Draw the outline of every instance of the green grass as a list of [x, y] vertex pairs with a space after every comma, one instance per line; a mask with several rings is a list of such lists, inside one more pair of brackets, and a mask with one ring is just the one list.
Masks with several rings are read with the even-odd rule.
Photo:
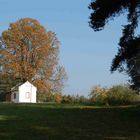
[[0, 103], [0, 140], [140, 140], [140, 106], [116, 107], [111, 107], [105, 108], [80, 105], [48, 104], [16, 104]]

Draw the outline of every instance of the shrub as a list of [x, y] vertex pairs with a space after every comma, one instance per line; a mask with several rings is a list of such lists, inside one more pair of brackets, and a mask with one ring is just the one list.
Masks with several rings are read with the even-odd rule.
[[139, 96], [136, 91], [130, 88], [129, 86], [125, 85], [117, 85], [115, 86], [114, 86], [108, 90], [107, 95], [107, 100], [108, 104], [113, 105], [121, 105], [132, 104], [136, 102], [138, 102], [139, 98]]
[[52, 102], [61, 103], [62, 99], [63, 98], [61, 93], [52, 93], [48, 92], [50, 93], [42, 93], [42, 95], [40, 94], [38, 95], [41, 95], [42, 99], [38, 101], [45, 102]]
[[139, 101], [140, 98], [136, 91], [131, 89], [129, 86], [125, 85], [116, 85], [114, 86], [109, 89], [100, 87], [101, 86], [95, 86], [91, 91], [90, 95], [90, 99], [91, 103], [97, 104], [100, 105], [124, 105], [133, 104]]
[[107, 104], [107, 91], [109, 91], [105, 88], [100, 87], [102, 86], [94, 86], [91, 91], [90, 96], [89, 94], [90, 99], [90, 103], [99, 105], [103, 105]]
[[64, 95], [62, 101], [62, 103], [66, 103], [75, 104], [83, 104], [88, 103], [88, 99], [86, 97], [77, 95]]
[[62, 99], [62, 103], [72, 103], [72, 97], [69, 95], [64, 95]]
[[57, 93], [55, 93], [54, 96], [54, 102], [59, 103], [61, 103], [63, 98], [63, 96], [61, 94]]

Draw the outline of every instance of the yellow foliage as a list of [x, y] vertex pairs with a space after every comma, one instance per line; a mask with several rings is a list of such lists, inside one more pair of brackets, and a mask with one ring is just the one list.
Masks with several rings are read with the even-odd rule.
[[3, 69], [3, 73], [10, 75], [12, 75], [16, 78], [20, 78], [22, 82], [29, 81], [33, 81], [33, 82], [38, 88], [40, 92], [42, 92], [50, 90], [53, 86], [52, 87], [53, 82], [52, 83], [50, 79], [53, 77], [53, 81], [55, 79], [53, 76], [54, 75], [56, 71], [55, 71], [58, 64], [59, 42], [54, 32], [47, 31], [43, 26], [42, 27], [38, 21], [30, 18], [23, 18], [25, 19], [21, 19], [14, 23], [11, 23], [9, 29], [3, 32], [1, 37], [1, 41], [3, 44], [3, 48], [0, 49], [0, 53], [2, 57], [0, 60], [0, 64], [1, 64]]

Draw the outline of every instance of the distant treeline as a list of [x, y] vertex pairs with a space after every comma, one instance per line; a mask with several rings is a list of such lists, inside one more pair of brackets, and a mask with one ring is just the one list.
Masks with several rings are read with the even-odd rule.
[[136, 91], [132, 89], [127, 85], [115, 85], [110, 88], [106, 88], [99, 86], [94, 86], [91, 90], [90, 95], [89, 93], [88, 97], [77, 95], [64, 95], [57, 93], [53, 93], [43, 94], [47, 96], [46, 97], [42, 97], [44, 98], [44, 102], [52, 102], [63, 103], [76, 104], [80, 104], [97, 105], [126, 105], [138, 103], [140, 99], [140, 96], [137, 91]]

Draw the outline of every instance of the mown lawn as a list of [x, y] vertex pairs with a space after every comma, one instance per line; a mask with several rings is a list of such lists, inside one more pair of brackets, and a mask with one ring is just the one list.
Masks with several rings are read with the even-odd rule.
[[108, 108], [94, 107], [79, 105], [73, 105], [45, 104], [16, 104], [0, 103], [0, 140], [140, 140], [140, 106], [126, 107], [115, 107], [117, 108], [112, 107]]

